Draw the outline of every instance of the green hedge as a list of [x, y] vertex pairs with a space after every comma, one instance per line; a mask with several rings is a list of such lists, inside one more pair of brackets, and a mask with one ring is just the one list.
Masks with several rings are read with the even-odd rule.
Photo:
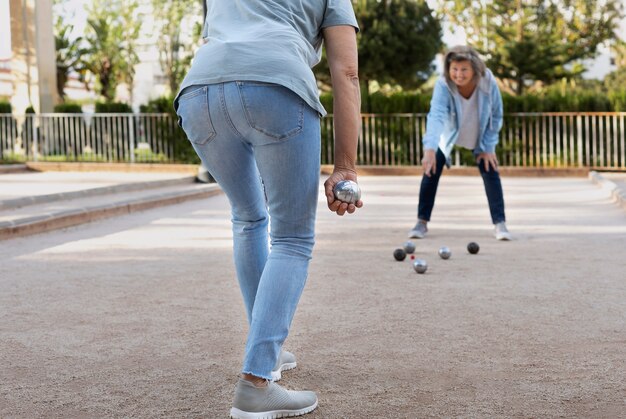
[[0, 101], [0, 114], [10, 114], [12, 111], [12, 107], [10, 103], [2, 101], [1, 103]]
[[170, 96], [164, 96], [151, 100], [146, 104], [140, 106], [140, 113], [174, 113], [174, 107], [173, 105], [174, 97]]
[[74, 103], [63, 103], [54, 106], [54, 112], [57, 113], [83, 113], [81, 105]]
[[[519, 96], [514, 96], [507, 94], [503, 94], [504, 113], [529, 112], [600, 112], [626, 111], [626, 90], [612, 92], [607, 95], [600, 92], [582, 90], [564, 93], [558, 89], [549, 89], [541, 93], [532, 93]], [[387, 96], [380, 93], [376, 93], [369, 96], [369, 113], [427, 113], [430, 106], [431, 95], [424, 93], [397, 93]], [[321, 102], [329, 113], [333, 113], [332, 94], [326, 93], [320, 96]], [[368, 112], [367, 96], [362, 95], [362, 112]]]
[[125, 103], [117, 102], [112, 102], [108, 103], [98, 102], [95, 106], [95, 113], [133, 113], [131, 106]]

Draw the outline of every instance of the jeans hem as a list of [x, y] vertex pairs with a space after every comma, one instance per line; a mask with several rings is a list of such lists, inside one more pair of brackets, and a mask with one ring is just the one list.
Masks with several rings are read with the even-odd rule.
[[262, 378], [268, 380], [272, 381], [271, 371], [269, 375], [264, 375], [255, 373], [250, 370], [244, 370], [243, 369], [242, 374], [247, 374], [252, 375], [256, 377]]

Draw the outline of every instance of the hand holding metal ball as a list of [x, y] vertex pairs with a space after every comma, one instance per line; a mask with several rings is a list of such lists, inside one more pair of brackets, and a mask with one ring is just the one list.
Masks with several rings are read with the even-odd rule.
[[335, 198], [343, 202], [351, 204], [355, 204], [359, 200], [361, 196], [361, 192], [360, 188], [356, 182], [348, 180], [343, 180], [334, 185], [333, 191]]

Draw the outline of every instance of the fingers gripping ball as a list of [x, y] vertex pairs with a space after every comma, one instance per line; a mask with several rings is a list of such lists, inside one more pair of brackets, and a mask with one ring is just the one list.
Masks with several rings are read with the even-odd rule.
[[405, 249], [397, 248], [399, 249], [395, 249], [393, 255], [396, 261], [403, 261], [406, 257], [406, 252], [403, 250]]
[[468, 252], [472, 254], [476, 254], [478, 253], [480, 248], [478, 244], [475, 242], [470, 242], [469, 244], [468, 242], [467, 248]]
[[343, 202], [354, 204], [359, 200], [361, 196], [361, 192], [360, 188], [356, 182], [348, 180], [343, 180], [334, 185], [333, 190], [335, 198]]

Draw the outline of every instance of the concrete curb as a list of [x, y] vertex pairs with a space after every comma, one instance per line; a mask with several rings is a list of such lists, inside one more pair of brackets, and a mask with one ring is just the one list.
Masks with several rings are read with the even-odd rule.
[[199, 190], [191, 191], [162, 193], [147, 197], [127, 200], [111, 204], [65, 210], [20, 220], [0, 223], [0, 240], [4, 240], [23, 236], [30, 235], [81, 224], [89, 222], [163, 206], [175, 204], [195, 199], [201, 199], [216, 195], [222, 192], [217, 184], [199, 186]]
[[620, 189], [617, 184], [605, 178], [599, 173], [595, 171], [591, 171], [588, 176], [591, 181], [595, 184], [601, 187], [601, 189], [606, 190], [613, 200], [622, 208], [626, 210], [626, 192]]
[[25, 164], [29, 170], [40, 171], [64, 171], [79, 172], [83, 171], [94, 172], [106, 171], [117, 172], [134, 172], [138, 173], [145, 172], [168, 173], [186, 173], [192, 175], [197, 174], [199, 165], [195, 164], [179, 164], [169, 163], [165, 164], [151, 163], [103, 163], [81, 162], [38, 162], [30, 161]]
[[29, 170], [26, 164], [1, 164], [0, 167], [0, 174], [17, 173], [28, 172]]
[[30, 205], [47, 203], [64, 200], [83, 198], [116, 193], [150, 189], [191, 183], [195, 180], [194, 176], [177, 179], [170, 179], [153, 181], [137, 182], [108, 186], [68, 192], [31, 196], [0, 201], [0, 211], [18, 208]]

